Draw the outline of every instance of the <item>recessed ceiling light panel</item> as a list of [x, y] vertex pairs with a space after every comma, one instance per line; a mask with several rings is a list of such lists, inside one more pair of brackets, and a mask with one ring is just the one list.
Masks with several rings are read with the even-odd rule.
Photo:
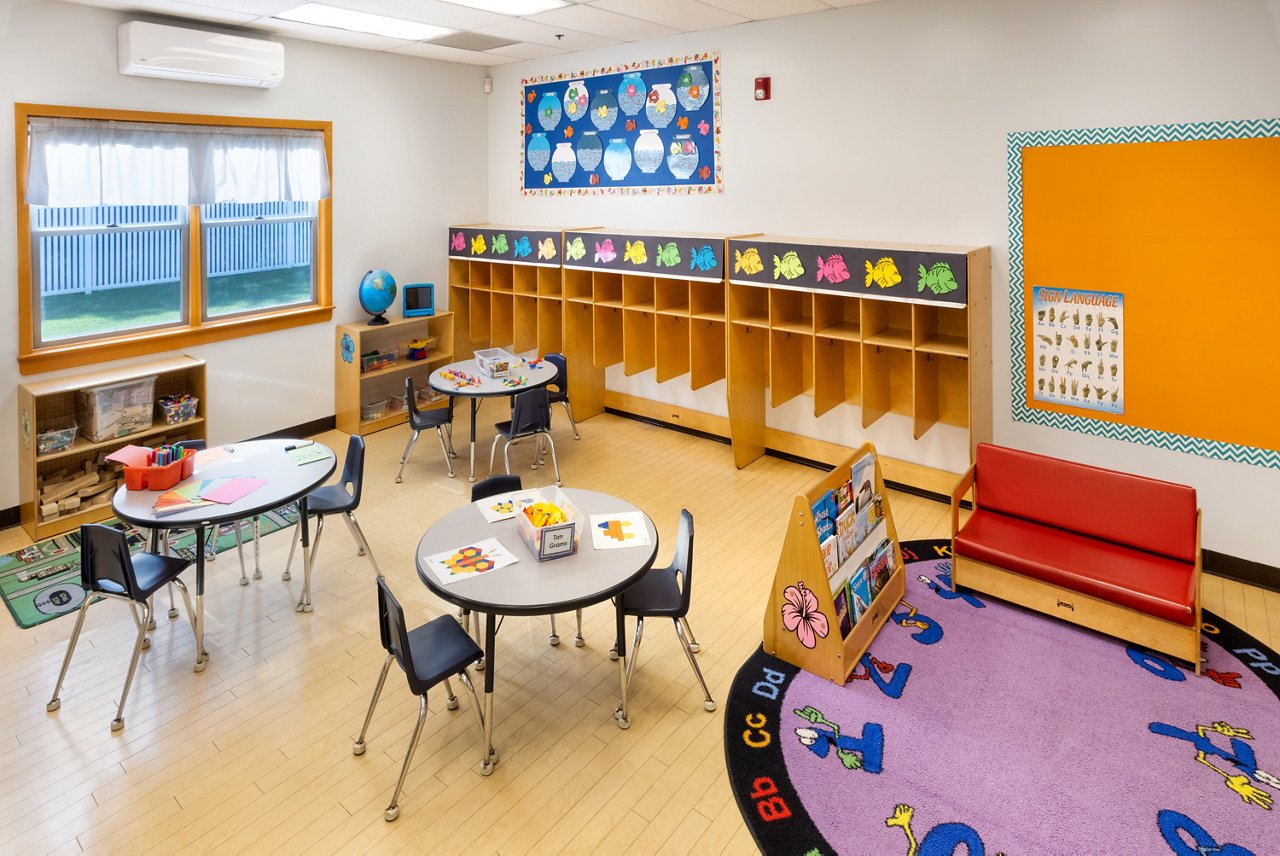
[[305, 3], [296, 7], [276, 13], [273, 17], [286, 20], [414, 41], [428, 40], [455, 32], [450, 29], [414, 21], [355, 11], [317, 3]]
[[446, 0], [449, 2], [491, 12], [513, 16], [525, 16], [547, 11], [569, 5], [565, 0]]

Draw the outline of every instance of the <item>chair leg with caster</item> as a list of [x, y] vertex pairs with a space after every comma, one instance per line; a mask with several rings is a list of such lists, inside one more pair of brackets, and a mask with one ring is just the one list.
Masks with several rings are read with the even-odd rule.
[[391, 801], [384, 813], [386, 821], [391, 822], [397, 819], [399, 815], [398, 800], [422, 730], [427, 711], [427, 700], [424, 694], [420, 699], [419, 714], [410, 741], [400, 775], [393, 793]]

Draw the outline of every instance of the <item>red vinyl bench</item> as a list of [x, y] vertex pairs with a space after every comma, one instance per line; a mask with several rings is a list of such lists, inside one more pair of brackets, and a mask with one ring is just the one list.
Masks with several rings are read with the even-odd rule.
[[[952, 491], [953, 585], [982, 592], [1175, 657], [1193, 665], [1199, 675], [1201, 625], [1199, 511], [1194, 488], [989, 444], [978, 444], [974, 464]], [[972, 487], [974, 511], [962, 528], [959, 524], [959, 503]]]

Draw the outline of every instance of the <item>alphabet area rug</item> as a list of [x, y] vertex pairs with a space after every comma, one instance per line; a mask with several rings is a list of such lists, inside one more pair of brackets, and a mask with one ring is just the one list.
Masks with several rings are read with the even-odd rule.
[[1201, 678], [1159, 655], [990, 598], [950, 592], [949, 541], [904, 542], [907, 592], [843, 688], [757, 650], [740, 669], [731, 688], [725, 715], [725, 746], [731, 785], [744, 818], [764, 853], [813, 854], [844, 853], [920, 856], [1007, 854], [1168, 854], [1242, 856], [1280, 851], [1280, 657], [1243, 631], [1205, 612], [1206, 664]]
[[[79, 529], [38, 542], [15, 553], [0, 554], [0, 595], [19, 628], [28, 629], [79, 608], [84, 599], [84, 590], [80, 585], [80, 568]], [[291, 504], [260, 515], [260, 536], [297, 523], [297, 505]], [[195, 533], [188, 530], [175, 533], [170, 545], [174, 554], [194, 560]], [[214, 541], [216, 553], [235, 549], [235, 523], [220, 525]], [[131, 552], [146, 549], [147, 538], [141, 531], [112, 519], [103, 522], [126, 531]], [[246, 550], [246, 562], [252, 563], [252, 520], [239, 521]], [[235, 562], [235, 572], [239, 574], [239, 564]]]

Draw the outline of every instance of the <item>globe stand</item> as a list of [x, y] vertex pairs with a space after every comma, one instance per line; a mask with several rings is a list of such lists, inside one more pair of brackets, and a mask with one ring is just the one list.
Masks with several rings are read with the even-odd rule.
[[390, 323], [383, 313], [378, 314], [373, 316], [369, 322], [367, 322], [367, 326], [375, 326], [386, 325]]

